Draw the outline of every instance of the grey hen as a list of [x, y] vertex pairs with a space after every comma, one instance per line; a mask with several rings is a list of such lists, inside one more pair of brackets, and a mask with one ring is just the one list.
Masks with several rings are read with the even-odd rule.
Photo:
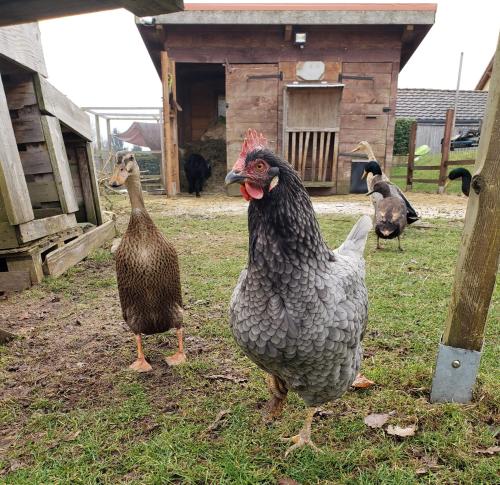
[[271, 415], [279, 415], [288, 389], [297, 392], [311, 408], [300, 434], [289, 439], [294, 443], [288, 451], [307, 444], [315, 448], [310, 438], [310, 429], [316, 406], [338, 398], [344, 394], [356, 377], [362, 358], [361, 342], [366, 324], [368, 303], [363, 255], [364, 246], [372, 224], [369, 216], [363, 216], [352, 229], [345, 242], [335, 252], [329, 249], [322, 238], [310, 199], [299, 177], [289, 164], [265, 148], [265, 139], [249, 131], [240, 156], [233, 169], [226, 177], [226, 184], [240, 182], [242, 194], [250, 201], [248, 215], [249, 237], [249, 253], [248, 266], [241, 274], [230, 303], [230, 322], [235, 339], [248, 357], [269, 374], [268, 382], [272, 396], [269, 406]]

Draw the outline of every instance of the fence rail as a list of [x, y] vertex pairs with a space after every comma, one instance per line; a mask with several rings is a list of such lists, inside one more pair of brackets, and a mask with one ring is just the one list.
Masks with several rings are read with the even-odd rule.
[[[406, 168], [406, 175], [392, 175], [390, 179], [406, 179], [406, 190], [413, 190], [413, 183], [437, 184], [437, 193], [443, 193], [449, 167], [454, 166], [475, 165], [475, 159], [470, 158], [471, 151], [467, 149], [457, 149], [452, 152], [454, 153], [462, 151], [467, 153], [468, 158], [450, 160], [451, 135], [453, 126], [454, 110], [449, 108], [446, 115], [446, 122], [444, 136], [442, 143], [441, 157], [439, 165], [415, 165], [416, 133], [417, 135], [417, 122], [413, 123], [410, 130], [409, 148], [409, 152], [406, 164], [401, 164], [393, 165], [393, 168]], [[414, 172], [421, 171], [438, 172], [437, 178], [416, 178]]]

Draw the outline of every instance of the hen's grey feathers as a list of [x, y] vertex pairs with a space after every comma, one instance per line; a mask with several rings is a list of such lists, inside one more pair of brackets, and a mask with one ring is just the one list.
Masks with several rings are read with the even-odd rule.
[[322, 239], [309, 197], [298, 177], [288, 164], [278, 159], [270, 152], [263, 150], [258, 155], [272, 165], [280, 168], [280, 184], [260, 200], [252, 200], [249, 207], [249, 265], [241, 274], [230, 303], [230, 324], [236, 340], [246, 354], [261, 368], [285, 382], [287, 387], [298, 392], [308, 405], [318, 405], [341, 396], [349, 387], [357, 374], [362, 356], [361, 340], [367, 320], [367, 292], [364, 281], [365, 272], [362, 254], [371, 223], [367, 215], [360, 219], [342, 246], [332, 253]]

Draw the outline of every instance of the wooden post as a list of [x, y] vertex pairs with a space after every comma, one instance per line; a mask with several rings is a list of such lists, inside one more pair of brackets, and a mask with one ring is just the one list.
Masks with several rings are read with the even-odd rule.
[[177, 103], [176, 67], [174, 60], [169, 60], [169, 69], [171, 80], [172, 99], [174, 108], [171, 113], [172, 148], [172, 154], [173, 172], [172, 181], [174, 185], [174, 190], [175, 194], [181, 191], [180, 190], [179, 155], [178, 140]]
[[107, 141], [108, 158], [112, 150], [112, 143], [111, 124], [111, 120], [106, 118]]
[[164, 141], [163, 118], [163, 111], [159, 109], [159, 123], [161, 124], [160, 131], [161, 153], [160, 174], [161, 182], [163, 186], [163, 187], [166, 191], [165, 167], [165, 145]]
[[170, 104], [169, 99], [170, 95], [169, 82], [169, 59], [167, 51], [161, 51], [161, 69], [163, 105], [163, 122], [164, 144], [164, 164], [165, 188], [168, 196], [175, 196], [175, 189], [173, 185], [173, 173], [172, 146], [173, 142], [172, 137], [170, 110]]
[[410, 129], [408, 161], [407, 168], [407, 181], [406, 190], [412, 190], [413, 182], [414, 163], [415, 155], [416, 143], [417, 127], [417, 123], [415, 120], [412, 124]]
[[446, 181], [449, 156], [452, 133], [453, 127], [454, 113], [454, 109], [448, 109], [446, 115], [445, 127], [441, 153], [441, 160], [439, 177], [438, 186], [438, 193], [442, 194], [444, 191], [444, 186]]
[[[431, 397], [431, 401], [444, 401], [467, 402], [472, 398], [472, 390], [478, 370], [480, 353], [482, 348], [486, 320], [499, 262], [500, 248], [500, 233], [498, 221], [500, 220], [500, 138], [498, 134], [500, 123], [500, 38], [499, 38], [490, 85], [487, 108], [473, 176], [463, 232], [455, 274], [455, 279], [444, 332], [436, 366]], [[447, 362], [442, 357], [447, 351], [450, 355], [454, 352], [461, 356]], [[474, 367], [466, 367], [470, 360], [474, 361]]]
[[99, 171], [102, 170], [103, 159], [101, 150], [102, 150], [101, 142], [100, 125], [100, 117], [96, 113], [95, 118], [96, 140], [96, 158], [98, 161], [98, 167]]

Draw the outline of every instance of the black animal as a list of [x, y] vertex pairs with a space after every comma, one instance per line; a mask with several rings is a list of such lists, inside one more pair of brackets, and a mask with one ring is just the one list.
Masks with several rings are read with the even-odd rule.
[[196, 197], [200, 197], [200, 193], [203, 189], [203, 186], [206, 180], [211, 176], [212, 166], [210, 161], [206, 160], [202, 155], [192, 153], [184, 163], [184, 169], [188, 182], [189, 186], [188, 190], [191, 195], [194, 191], [196, 193]]
[[472, 177], [470, 171], [464, 168], [460, 167], [452, 170], [448, 175], [448, 180], [446, 181], [445, 190], [450, 182], [456, 179], [461, 178], [462, 187], [461, 188], [464, 195], [468, 197], [470, 193], [470, 188]]

